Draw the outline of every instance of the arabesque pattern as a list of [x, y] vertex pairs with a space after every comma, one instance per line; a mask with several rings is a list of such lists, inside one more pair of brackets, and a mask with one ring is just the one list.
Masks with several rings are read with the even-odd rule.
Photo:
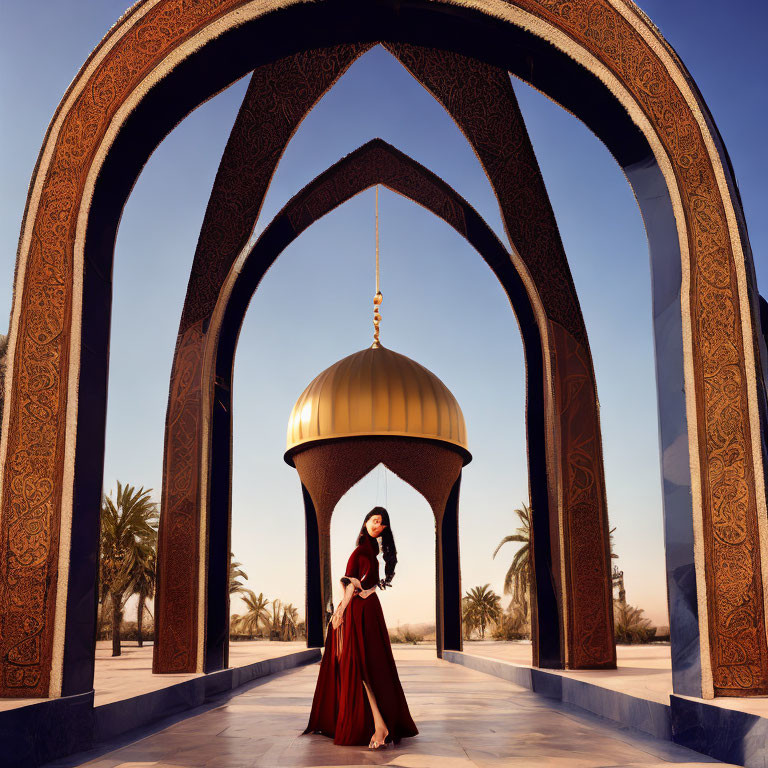
[[569, 613], [566, 625], [570, 667], [579, 668], [592, 668], [603, 665], [615, 648], [606, 646], [605, 625], [611, 614], [613, 604], [605, 602], [606, 569], [611, 567], [609, 541], [604, 529], [605, 520], [596, 511], [605, 507], [602, 451], [599, 436], [592, 361], [583, 345], [557, 323], [550, 323], [557, 376], [553, 380], [560, 427], [560, 442], [565, 447], [562, 474], [563, 520], [563, 537], [567, 554], [565, 566], [566, 594], [572, 595], [563, 608]]
[[58, 552], [61, 521], [69, 350], [71, 338], [75, 231], [88, 169], [108, 124], [121, 104], [154, 66], [192, 34], [244, 0], [209, 0], [204, 3], [191, 3], [186, 0], [167, 0], [150, 9], [115, 45], [62, 116], [62, 122], [36, 206], [29, 245], [20, 254], [24, 261], [24, 280], [20, 312], [14, 327], [13, 383], [8, 394], [10, 416], [4, 470], [0, 526], [0, 696], [45, 696], [48, 692], [52, 651], [55, 598], [58, 585]]
[[[201, 374], [208, 324], [224, 281], [254, 228], [268, 185], [286, 145], [306, 113], [367, 46], [347, 45], [296, 54], [255, 69], [222, 157], [205, 214], [189, 280], [172, 370], [165, 441], [167, 461], [162, 493], [157, 608], [158, 628], [153, 664], [154, 672], [192, 672], [197, 668], [199, 538], [202, 522], [200, 515], [209, 505], [201, 503], [200, 468], [203, 446], [202, 382]], [[178, 386], [179, 379], [191, 378], [186, 386]], [[172, 415], [183, 412], [184, 420]], [[196, 327], [201, 332], [188, 335]], [[194, 588], [189, 587], [192, 572]], [[184, 519], [184, 531], [178, 520]]]

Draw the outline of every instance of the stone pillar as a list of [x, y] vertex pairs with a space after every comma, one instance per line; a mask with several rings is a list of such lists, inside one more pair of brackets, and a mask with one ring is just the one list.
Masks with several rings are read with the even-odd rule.
[[325, 627], [322, 591], [323, 574], [321, 570], [320, 545], [317, 516], [311, 496], [302, 483], [302, 491], [305, 514], [306, 571], [305, 592], [306, 597], [305, 612], [307, 647], [324, 647], [324, 631]]
[[436, 637], [438, 652], [438, 656], [442, 656], [442, 650], [462, 650], [462, 595], [459, 548], [459, 531], [458, 526], [459, 494], [461, 474], [453, 486], [444, 510], [441, 515], [436, 516], [436, 534], [437, 538], [436, 557], [437, 582], [436, 587], [438, 621]]
[[333, 611], [334, 605], [333, 582], [331, 568], [331, 555], [330, 528], [331, 514], [319, 516], [318, 527], [320, 578], [320, 592], [322, 611], [322, 626], [325, 633]]
[[217, 456], [218, 461], [212, 462], [209, 473], [210, 499], [207, 525], [208, 535], [208, 560], [206, 572], [205, 595], [206, 605], [204, 673], [228, 668], [229, 653], [230, 602], [229, 581], [231, 554], [231, 503], [232, 431], [231, 382], [217, 377], [214, 387], [211, 424], [211, 454]]

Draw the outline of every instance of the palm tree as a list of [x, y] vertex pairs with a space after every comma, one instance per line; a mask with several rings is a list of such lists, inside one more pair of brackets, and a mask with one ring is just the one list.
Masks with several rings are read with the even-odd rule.
[[138, 595], [137, 618], [137, 638], [139, 647], [143, 647], [142, 628], [146, 601], [154, 596], [156, 585], [157, 547], [157, 538], [155, 534], [154, 541], [139, 544], [139, 556], [136, 561], [132, 576], [130, 593]]
[[468, 601], [467, 597], [462, 598], [462, 625], [463, 635], [465, 640], [470, 640], [473, 631], [477, 628], [476, 615]]
[[109, 608], [109, 591], [107, 586], [105, 586], [102, 580], [102, 568], [100, 563], [99, 573], [97, 578], [98, 586], [98, 602], [97, 625], [97, 638], [101, 639], [104, 626]]
[[283, 607], [282, 619], [281, 620], [280, 639], [286, 641], [295, 639], [297, 633], [298, 617], [299, 619], [298, 609], [290, 603]]
[[625, 602], [616, 600], [614, 603], [615, 635], [617, 642], [628, 643], [636, 643], [647, 642], [656, 634], [656, 628], [651, 625], [651, 620], [643, 616], [644, 610], [632, 606]]
[[498, 621], [501, 617], [500, 597], [490, 588], [490, 583], [483, 586], [478, 586], [467, 592], [463, 600], [464, 606], [464, 619], [480, 629], [481, 639], [484, 639], [485, 629], [488, 624]]
[[279, 640], [280, 638], [281, 621], [282, 601], [279, 599], [272, 599], [272, 614], [269, 618], [269, 634], [270, 640]]
[[242, 569], [242, 564], [234, 560], [234, 553], [230, 552], [229, 584], [229, 595], [245, 591], [244, 584], [238, 580], [240, 579], [248, 580], [248, 576]]
[[510, 542], [517, 542], [522, 544], [515, 554], [505, 577], [504, 586], [504, 594], [513, 594], [512, 602], [521, 605], [524, 619], [528, 618], [529, 602], [529, 593], [531, 581], [531, 551], [530, 540], [531, 512], [529, 507], [523, 502], [522, 507], [514, 510], [520, 520], [521, 524], [516, 530], [515, 534], [504, 537], [493, 552], [493, 559], [504, 544]]
[[146, 490], [142, 487], [136, 490], [130, 485], [123, 486], [118, 480], [116, 500], [104, 495], [102, 499], [100, 546], [100, 575], [102, 590], [109, 595], [112, 609], [112, 656], [121, 656], [120, 631], [124, 601], [132, 592], [131, 586], [141, 562], [147, 555], [147, 549], [157, 539], [157, 505], [150, 500], [151, 489]]
[[266, 610], [270, 602], [261, 592], [257, 597], [253, 591], [249, 589], [243, 589], [241, 598], [245, 603], [247, 608], [247, 612], [241, 616], [232, 617], [232, 627], [237, 633], [247, 634], [252, 638], [261, 627], [269, 628], [270, 624], [269, 612]]

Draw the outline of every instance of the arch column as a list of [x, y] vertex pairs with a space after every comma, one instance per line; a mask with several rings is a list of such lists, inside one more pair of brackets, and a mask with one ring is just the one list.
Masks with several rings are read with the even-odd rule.
[[324, 505], [316, 510], [318, 531], [318, 554], [320, 583], [319, 587], [322, 622], [323, 638], [334, 608], [334, 582], [332, 576], [331, 551], [331, 517], [333, 510]]
[[[305, 516], [305, 572], [306, 576], [305, 585], [305, 614], [307, 643], [307, 647], [323, 647], [324, 641], [324, 627], [326, 623], [325, 616], [323, 594], [323, 586], [325, 579], [321, 562], [321, 548], [320, 535], [317, 514], [310, 493], [302, 483], [302, 494], [304, 502]], [[330, 541], [325, 547], [330, 553]]]
[[[555, 395], [543, 394], [552, 430], [548, 435], [549, 498], [547, 507], [533, 506], [532, 517], [545, 516], [552, 530], [547, 553], [533, 545], [533, 557], [551, 561], [558, 603], [561, 640], [560, 659], [545, 659], [535, 650], [535, 664], [574, 668], [613, 668], [616, 664], [614, 638], [608, 518], [596, 384], [589, 345], [580, 306], [547, 192], [507, 71], [459, 54], [404, 44], [384, 44], [448, 111], [474, 148], [497, 197], [507, 236], [522, 263], [519, 268], [536, 299], [539, 328], [546, 347], [546, 385]], [[543, 622], [551, 623], [547, 602], [544, 595], [536, 613]], [[537, 582], [545, 568], [539, 566], [532, 580], [532, 601], [538, 601]]]
[[441, 658], [443, 650], [462, 651], [462, 596], [459, 536], [459, 493], [461, 478], [460, 473], [451, 490], [442, 513], [436, 520], [436, 587], [437, 615], [440, 621], [436, 634], [438, 644], [437, 655]]
[[[446, 645], [446, 626], [450, 632], [449, 644], [454, 645], [457, 618], [459, 634], [461, 630], [460, 617], [455, 607], [456, 588], [460, 589], [458, 551], [458, 486], [464, 457], [459, 453], [438, 443], [413, 438], [372, 436], [340, 439], [302, 448], [291, 456], [305, 489], [315, 510], [319, 536], [319, 571], [321, 586], [319, 598], [323, 607], [323, 634], [327, 628], [330, 612], [327, 608], [333, 597], [334, 584], [330, 568], [330, 527], [332, 514], [341, 497], [355, 484], [381, 463], [424, 496], [431, 507], [436, 523], [436, 642], [439, 656]], [[444, 517], [447, 511], [449, 522], [446, 528], [445, 546], [441, 543]], [[448, 575], [449, 590], [445, 592], [441, 586], [444, 575]], [[453, 554], [456, 560], [447, 563], [443, 556]], [[408, 584], [408, 589], [420, 589], [418, 584]], [[350, 541], [350, 553], [355, 545]], [[361, 518], [367, 510], [361, 510]], [[320, 613], [315, 606], [314, 614]], [[455, 535], [451, 541], [451, 530]]]
[[[229, 559], [230, 488], [222, 483], [230, 476], [231, 461], [210, 479], [219, 479], [218, 487], [211, 486], [207, 472], [201, 472], [201, 455], [211, 453], [210, 433], [205, 432], [211, 414], [203, 409], [204, 392], [215, 385], [202, 377], [202, 364], [209, 323], [222, 283], [253, 230], [269, 183], [283, 151], [305, 114], [367, 46], [350, 45], [288, 56], [259, 68], [254, 72], [225, 149], [204, 218], [190, 276], [173, 362], [165, 435], [165, 457], [158, 550], [158, 581], [155, 602], [156, 640], [153, 649], [153, 673], [212, 671], [226, 666], [229, 616], [220, 607], [229, 600], [221, 595], [221, 569], [225, 555]], [[217, 447], [230, 454], [231, 430], [223, 429], [224, 438]], [[226, 388], [231, 385], [231, 371], [217, 379]], [[226, 539], [226, 554], [220, 551]]]

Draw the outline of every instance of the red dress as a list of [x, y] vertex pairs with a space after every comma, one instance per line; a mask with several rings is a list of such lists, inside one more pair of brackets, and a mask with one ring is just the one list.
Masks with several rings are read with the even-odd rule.
[[416, 735], [418, 731], [411, 717], [399, 679], [380, 602], [375, 592], [361, 598], [360, 592], [376, 586], [379, 582], [378, 541], [367, 535], [362, 544], [356, 547], [348, 561], [345, 578], [355, 582], [355, 593], [347, 605], [341, 625], [335, 630], [329, 625], [309, 722], [305, 733], [318, 732], [334, 738], [334, 743], [341, 745], [368, 745], [375, 729], [372, 713], [363, 682], [367, 683], [389, 731], [390, 738], [397, 742], [403, 737]]

